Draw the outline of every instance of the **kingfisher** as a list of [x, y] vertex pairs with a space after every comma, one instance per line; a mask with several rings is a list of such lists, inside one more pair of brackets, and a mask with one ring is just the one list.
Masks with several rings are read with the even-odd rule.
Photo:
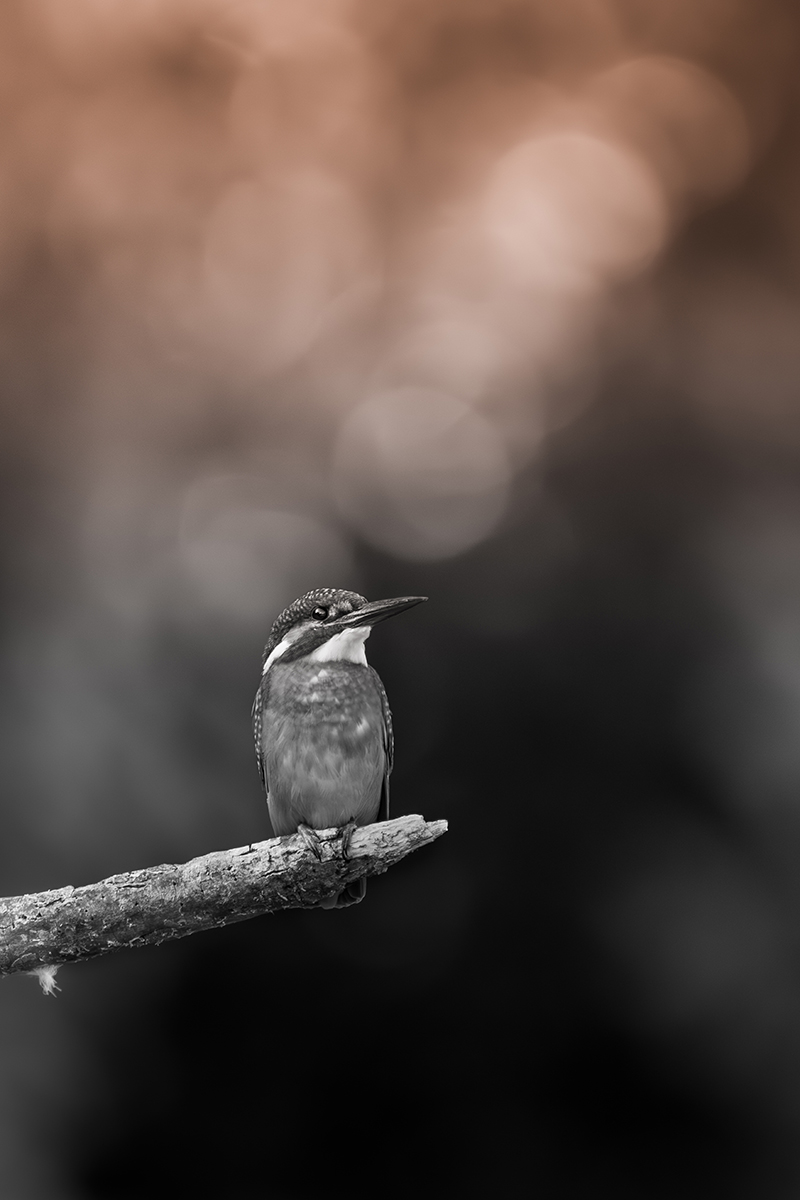
[[[357, 592], [323, 587], [306, 593], [287, 607], [274, 622], [262, 656], [262, 676], [253, 707], [253, 725], [258, 766], [273, 829], [277, 837], [299, 832], [318, 858], [322, 855], [315, 831], [335, 827], [341, 830], [342, 852], [346, 856], [354, 828], [389, 818], [389, 778], [393, 764], [394, 744], [391, 714], [385, 690], [377, 672], [366, 662], [365, 643], [375, 624], [424, 601], [428, 597], [412, 596], [369, 602]], [[322, 907], [346, 907], [363, 899], [367, 882], [362, 876]]]

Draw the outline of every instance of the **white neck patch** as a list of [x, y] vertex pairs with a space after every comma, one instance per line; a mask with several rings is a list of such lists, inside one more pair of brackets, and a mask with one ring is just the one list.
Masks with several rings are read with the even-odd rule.
[[263, 668], [262, 675], [266, 673], [273, 663], [285, 653], [297, 638], [302, 630], [299, 628], [289, 632], [284, 638], [271, 652], [267, 658]]

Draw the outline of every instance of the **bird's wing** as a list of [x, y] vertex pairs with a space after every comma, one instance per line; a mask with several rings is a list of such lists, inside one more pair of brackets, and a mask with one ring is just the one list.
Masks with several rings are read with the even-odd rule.
[[268, 690], [268, 674], [263, 677], [256, 694], [252, 709], [253, 730], [256, 756], [259, 773], [265, 792], [269, 791], [266, 775], [266, 767], [262, 745], [263, 716], [266, 705]]
[[385, 768], [378, 813], [376, 820], [389, 820], [389, 777], [393, 768], [394, 748], [394, 742], [392, 718], [387, 696], [381, 680], [374, 668], [369, 667], [377, 689], [381, 704], [383, 731], [383, 741], [385, 756]]

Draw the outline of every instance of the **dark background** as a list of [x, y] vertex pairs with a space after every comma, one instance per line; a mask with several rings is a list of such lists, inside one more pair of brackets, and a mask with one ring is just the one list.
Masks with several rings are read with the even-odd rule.
[[371, 884], [365, 904], [344, 912], [293, 912], [60, 971], [55, 1000], [22, 975], [0, 985], [0, 1192], [11, 1200], [121, 1200], [198, 1195], [285, 1200], [355, 1194], [791, 1200], [800, 1193], [800, 96], [800, 15], [784, 0], [671, 0], [264, 2], [9, 3], [0, 18], [0, 747], [0, 886], [6, 895], [83, 882], [270, 836], [248, 725], [262, 647], [277, 611], [310, 586], [354, 587], [371, 598], [427, 593], [430, 603], [377, 630], [368, 647], [393, 702], [397, 744], [392, 810], [449, 819], [449, 835]]

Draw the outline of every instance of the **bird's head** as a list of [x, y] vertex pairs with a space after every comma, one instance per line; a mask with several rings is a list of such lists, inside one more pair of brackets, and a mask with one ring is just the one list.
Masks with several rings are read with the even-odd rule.
[[263, 656], [263, 674], [277, 661], [285, 663], [301, 659], [316, 661], [343, 660], [366, 663], [364, 644], [375, 624], [424, 601], [428, 597], [403, 597], [372, 602], [357, 593], [340, 589], [324, 588], [309, 591], [286, 608], [274, 622]]

